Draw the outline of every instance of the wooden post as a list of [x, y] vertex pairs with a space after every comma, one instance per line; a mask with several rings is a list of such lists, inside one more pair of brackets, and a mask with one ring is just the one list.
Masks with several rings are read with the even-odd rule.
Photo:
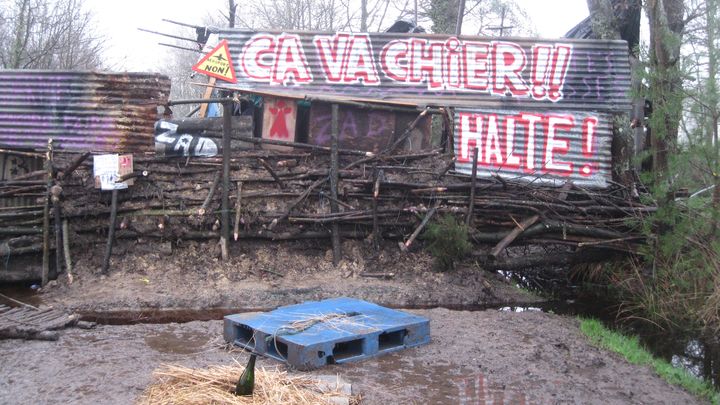
[[380, 245], [380, 235], [377, 212], [378, 210], [378, 202], [380, 191], [380, 187], [381, 179], [384, 174], [382, 170], [379, 171], [375, 168], [375, 181], [373, 189], [372, 211], [373, 219], [373, 243], [374, 249], [376, 254], [379, 253]]
[[43, 254], [42, 267], [41, 284], [43, 287], [49, 282], [50, 252], [50, 190], [52, 186], [53, 177], [52, 174], [53, 170], [52, 166], [52, 144], [53, 140], [49, 138], [47, 143], [47, 147], [45, 163], [45, 169], [47, 177], [46, 191], [44, 197], [43, 222]]
[[62, 261], [61, 248], [62, 244], [61, 221], [60, 195], [62, 192], [62, 188], [58, 185], [54, 185], [51, 189], [51, 201], [53, 206], [54, 228], [55, 231], [56, 273], [60, 274], [62, 267]]
[[230, 154], [231, 144], [232, 118], [232, 103], [229, 101], [223, 103], [223, 156], [222, 154], [223, 181], [221, 227], [221, 245], [222, 259], [227, 260], [229, 255], [228, 250], [231, 228], [229, 209], [230, 166], [231, 152]]
[[237, 185], [237, 195], [235, 207], [235, 212], [234, 235], [234, 240], [237, 241], [239, 237], [239, 226], [241, 218], [241, 213], [242, 191], [243, 182], [238, 180]]
[[109, 268], [110, 256], [111, 256], [114, 239], [115, 228], [117, 216], [117, 208], [118, 190], [113, 188], [111, 196], [111, 208], [109, 225], [108, 236], [102, 270], [102, 274], [107, 274]]
[[[331, 158], [330, 177], [331, 199], [330, 201], [331, 213], [335, 213], [339, 212], [339, 207], [336, 201], [338, 197], [339, 165], [338, 143], [339, 131], [339, 109], [337, 104], [332, 104], [331, 109]], [[333, 264], [336, 265], [341, 261], [341, 243], [340, 238], [339, 225], [337, 221], [333, 221], [331, 225], [331, 235], [333, 255]]]
[[69, 231], [68, 220], [63, 220], [62, 223], [63, 250], [67, 276], [70, 284], [73, 282], [72, 269], [72, 264], [70, 248], [69, 237]]
[[[208, 80], [207, 87], [203, 96], [204, 99], [208, 99], [211, 98], [214, 87], [216, 83], [216, 78], [210, 77]], [[208, 103], [200, 103], [199, 118], [207, 118], [207, 111], [209, 107]]]
[[477, 175], [477, 163], [479, 150], [478, 146], [474, 148], [472, 171], [471, 178], [471, 183], [470, 198], [465, 222], [466, 226], [470, 227], [472, 222], [474, 206], [475, 195]]

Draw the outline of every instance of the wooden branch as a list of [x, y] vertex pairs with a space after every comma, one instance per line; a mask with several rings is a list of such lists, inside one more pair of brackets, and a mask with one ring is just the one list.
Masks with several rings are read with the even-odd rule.
[[[331, 147], [330, 182], [330, 188], [331, 196], [330, 203], [331, 213], [339, 213], [339, 208], [337, 202], [338, 201], [339, 161], [338, 146], [339, 148], [339, 106], [336, 104], [331, 104]], [[337, 266], [342, 258], [339, 226], [337, 222], [333, 222], [331, 226], [331, 237], [333, 257], [333, 264]]]
[[47, 147], [45, 163], [45, 168], [47, 177], [46, 190], [44, 197], [43, 220], [43, 239], [42, 243], [43, 249], [43, 255], [41, 281], [43, 287], [49, 282], [50, 252], [50, 191], [53, 181], [53, 161], [52, 163], [53, 158], [52, 154], [53, 150], [52, 143], [53, 141], [50, 137], [47, 142]]
[[326, 177], [317, 180], [309, 187], [294, 201], [290, 204], [286, 212], [280, 218], [274, 219], [268, 227], [269, 230], [273, 230], [276, 225], [282, 221], [287, 219], [290, 215], [293, 209], [308, 197], [313, 190], [319, 186], [323, 184], [330, 179]]
[[62, 245], [62, 231], [61, 224], [62, 220], [61, 216], [60, 195], [62, 189], [56, 185], [51, 188], [51, 199], [53, 207], [53, 216], [55, 235], [55, 240], [56, 252], [55, 256], [56, 268], [56, 275], [62, 272], [62, 256], [60, 253], [60, 249]]
[[[238, 140], [256, 144], [266, 144], [286, 146], [303, 149], [308, 149], [317, 151], [330, 152], [330, 148], [328, 147], [321, 146], [303, 143], [276, 140], [261, 138], [240, 137], [236, 137], [235, 140]], [[349, 155], [356, 155], [369, 157], [376, 156], [373, 152], [345, 149], [338, 149], [338, 154]]]
[[[62, 247], [63, 245], [64, 258], [68, 280], [68, 284], [72, 284], [73, 280], [72, 271], [72, 264], [70, 247], [69, 238], [69, 231], [68, 220], [66, 219], [62, 221], [62, 232], [63, 240]], [[57, 249], [56, 252], [57, 255]]]
[[434, 206], [434, 207], [429, 210], [424, 218], [419, 225], [405, 243], [400, 243], [401, 251], [407, 251], [425, 226], [435, 213], [437, 211], [438, 205]]
[[491, 250], [490, 255], [493, 258], [497, 258], [502, 250], [503, 250], [515, 240], [519, 236], [527, 229], [538, 221], [540, 217], [539, 215], [533, 215], [525, 220], [510, 232]]
[[111, 196], [111, 207], [109, 225], [108, 235], [105, 253], [103, 261], [102, 274], [107, 274], [109, 269], [110, 259], [111, 254], [114, 240], [116, 220], [117, 216], [117, 210], [118, 190], [113, 188]]
[[456, 159], [454, 156], [443, 169], [438, 174], [438, 178], [440, 181], [455, 164], [456, 160]]
[[348, 209], [352, 210], [356, 210], [354, 207], [329, 195], [328, 195], [322, 191], [318, 193], [321, 198], [327, 198], [327, 199], [336, 203]]
[[202, 216], [206, 213], [210, 203], [219, 184], [222, 172], [220, 171], [216, 171], [215, 175], [211, 184], [210, 189], [200, 209], [198, 209], [198, 215]]
[[264, 159], [260, 158], [257, 158], [258, 162], [266, 169], [281, 189], [285, 189], [285, 186], [281, 179], [278, 176], [275, 171]]
[[145, 170], [141, 171], [137, 171], [129, 173], [126, 174], [119, 177], [116, 181], [116, 183], [120, 183], [128, 180], [134, 178], [142, 177], [146, 177], [149, 175], [149, 171]]
[[467, 213], [466, 212], [465, 224], [468, 228], [471, 226], [474, 209], [475, 193], [476, 189], [477, 175], [477, 168], [479, 149], [477, 146], [474, 149], [472, 165], [470, 196]]
[[85, 152], [79, 156], [69, 164], [67, 168], [58, 170], [58, 179], [64, 179], [65, 176], [69, 177], [91, 154], [90, 152]]
[[241, 218], [242, 196], [242, 190], [243, 182], [239, 181], [237, 183], [237, 196], [235, 206], [234, 236], [234, 240], [237, 241], [239, 236], [239, 226]]
[[260, 271], [267, 273], [272, 274], [279, 277], [283, 278], [285, 275], [281, 273], [271, 270], [264, 268], [260, 268]]
[[378, 201], [380, 193], [380, 186], [381, 180], [384, 175], [383, 171], [374, 170], [375, 174], [375, 182], [373, 187], [372, 202], [373, 231], [373, 243], [374, 249], [376, 254], [378, 254], [380, 249], [380, 234], [378, 218]]
[[387, 149], [383, 151], [382, 155], [387, 155], [393, 153], [409, 136], [423, 117], [427, 115], [430, 109], [426, 107], [408, 126], [400, 137], [391, 145]]
[[395, 273], [389, 272], [364, 272], [359, 274], [360, 277], [375, 278], [393, 278], [395, 275]]

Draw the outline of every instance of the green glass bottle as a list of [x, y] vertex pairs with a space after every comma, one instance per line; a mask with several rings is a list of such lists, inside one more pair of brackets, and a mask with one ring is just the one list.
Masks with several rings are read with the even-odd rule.
[[245, 369], [239, 379], [236, 385], [234, 393], [235, 395], [244, 396], [252, 396], [254, 389], [254, 371], [256, 358], [256, 354], [251, 354], [247, 365]]

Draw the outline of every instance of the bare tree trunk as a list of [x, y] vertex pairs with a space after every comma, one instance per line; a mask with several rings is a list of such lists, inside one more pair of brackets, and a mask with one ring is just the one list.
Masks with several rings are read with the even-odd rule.
[[361, 22], [360, 31], [363, 32], [367, 32], [368, 10], [367, 0], [361, 0]]
[[228, 27], [230, 28], [234, 28], [235, 26], [236, 14], [236, 5], [234, 0], [228, 0]]

